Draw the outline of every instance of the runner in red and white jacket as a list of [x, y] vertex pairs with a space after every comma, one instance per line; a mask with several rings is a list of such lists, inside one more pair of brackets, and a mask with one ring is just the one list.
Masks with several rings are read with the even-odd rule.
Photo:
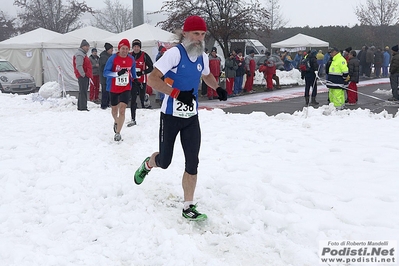
[[[153, 69], [153, 63], [149, 55], [143, 51], [141, 51], [141, 41], [137, 39], [132, 41], [132, 47], [133, 51], [131, 54], [136, 62], [136, 70], [137, 78], [138, 82], [133, 83], [131, 91], [131, 121], [126, 125], [129, 127], [136, 125], [137, 94], [139, 96], [142, 108], [146, 108], [144, 105], [144, 101], [146, 92], [147, 82], [147, 76]], [[146, 107], [151, 109], [151, 106]]]

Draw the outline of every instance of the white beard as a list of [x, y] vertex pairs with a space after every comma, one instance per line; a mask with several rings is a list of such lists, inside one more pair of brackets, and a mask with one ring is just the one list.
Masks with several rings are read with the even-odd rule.
[[186, 38], [184, 38], [182, 42], [186, 50], [189, 57], [198, 57], [202, 55], [204, 51], [205, 46], [205, 42], [203, 41], [199, 42], [191, 41]]

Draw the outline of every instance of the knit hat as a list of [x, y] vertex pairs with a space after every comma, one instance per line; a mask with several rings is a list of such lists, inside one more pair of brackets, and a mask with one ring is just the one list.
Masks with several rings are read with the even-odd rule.
[[94, 48], [90, 51], [93, 53], [93, 52], [97, 52], [97, 50], [98, 49]]
[[85, 46], [90, 46], [90, 44], [84, 39], [83, 39], [80, 45], [80, 49], [81, 48]]
[[114, 47], [109, 43], [105, 43], [104, 47], [106, 51], [107, 51], [112, 48]]
[[398, 52], [399, 48], [399, 46], [397, 45], [396, 45], [391, 48], [391, 49], [396, 52]]
[[352, 49], [352, 47], [349, 47], [344, 50], [349, 53]]
[[198, 16], [188, 16], [190, 17], [186, 18], [185, 23], [184, 21], [183, 31], [187, 32], [190, 31], [206, 31], [207, 29], [204, 19]]
[[136, 45], [138, 45], [141, 49], [141, 41], [138, 39], [136, 39], [132, 41], [132, 47]]
[[130, 51], [130, 43], [127, 39], [123, 39], [119, 42], [118, 47], [119, 50], [122, 46], [127, 46], [129, 49]]
[[217, 52], [217, 48], [216, 47], [212, 47], [211, 52]]

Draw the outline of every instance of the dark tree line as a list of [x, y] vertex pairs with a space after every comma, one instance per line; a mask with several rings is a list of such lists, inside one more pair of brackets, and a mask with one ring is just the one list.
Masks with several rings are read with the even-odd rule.
[[271, 43], [278, 42], [291, 37], [299, 33], [305, 34], [329, 42], [330, 47], [336, 47], [340, 49], [344, 49], [350, 46], [354, 49], [360, 50], [363, 45], [379, 47], [383, 49], [386, 45], [390, 47], [399, 43], [399, 39], [397, 37], [397, 33], [399, 30], [399, 25], [387, 26], [373, 26], [357, 25], [353, 27], [341, 26], [333, 26], [313, 28], [307, 27], [284, 28], [274, 31], [273, 30], [269, 36], [260, 39], [263, 44], [267, 47], [271, 48]]

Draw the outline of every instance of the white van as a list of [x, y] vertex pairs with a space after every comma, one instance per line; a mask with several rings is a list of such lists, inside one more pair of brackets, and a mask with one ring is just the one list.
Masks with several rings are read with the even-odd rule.
[[[229, 51], [231, 51], [237, 49], [241, 49], [244, 57], [249, 54], [249, 53], [252, 49], [255, 53], [255, 61], [257, 62], [260, 58], [264, 56], [265, 52], [269, 50], [258, 40], [254, 39], [231, 39], [229, 42]], [[222, 60], [222, 64], [224, 67], [224, 61], [225, 61], [223, 52], [219, 44], [215, 41], [214, 47], [218, 48], [217, 49], [217, 54]]]

